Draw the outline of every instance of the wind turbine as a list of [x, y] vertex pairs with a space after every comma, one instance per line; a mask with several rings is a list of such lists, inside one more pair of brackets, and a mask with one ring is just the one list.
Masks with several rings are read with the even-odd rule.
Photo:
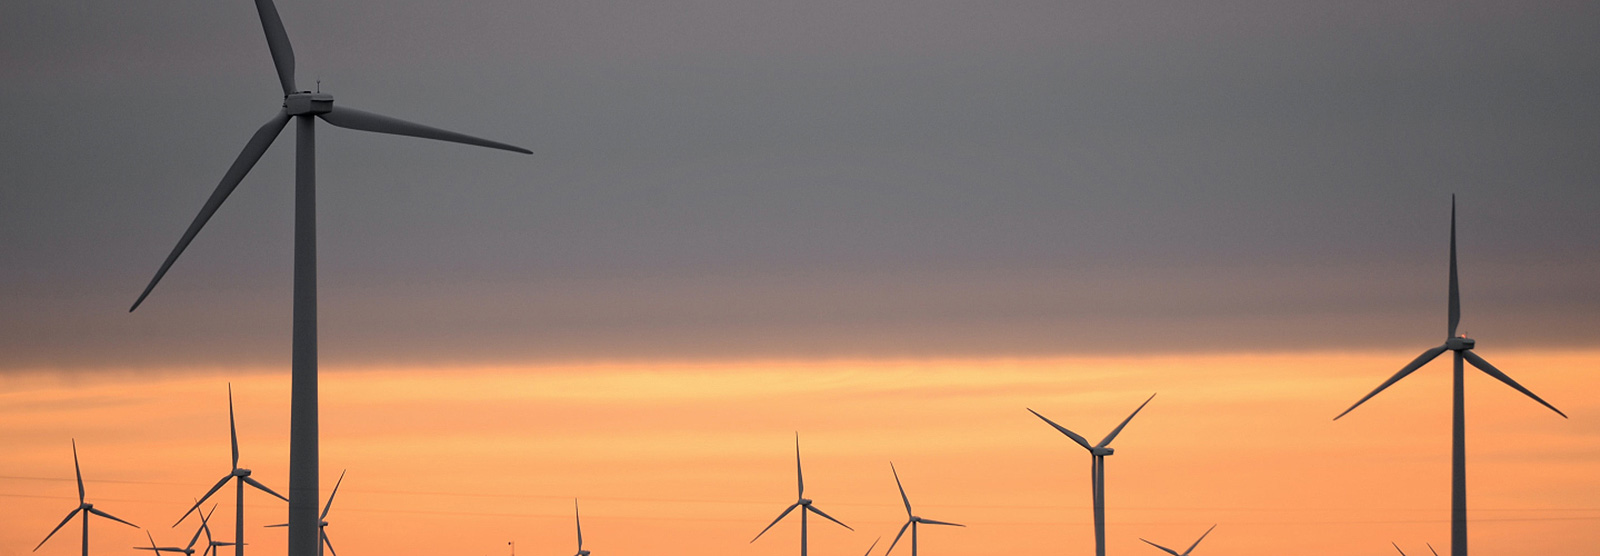
[[1467, 556], [1467, 534], [1464, 411], [1464, 361], [1529, 397], [1565, 418], [1565, 414], [1471, 351], [1475, 346], [1475, 341], [1464, 334], [1457, 335], [1460, 312], [1456, 246], [1456, 231], [1455, 198], [1452, 194], [1449, 269], [1447, 339], [1443, 345], [1428, 349], [1375, 389], [1333, 419], [1338, 420], [1360, 405], [1446, 351], [1453, 351], [1453, 412], [1451, 548], [1451, 556]]
[[156, 547], [152, 536], [150, 547], [133, 547], [136, 549], [153, 551], [157, 553], [166, 552], [180, 553], [191, 556], [195, 553], [194, 547], [203, 532], [208, 540], [208, 547], [202, 552], [202, 556], [208, 555], [218, 546], [225, 546], [235, 544], [215, 541], [211, 536], [208, 525], [209, 516], [216, 510], [216, 504], [210, 511], [200, 514], [201, 523], [185, 548], [169, 547]]
[[[1407, 556], [1400, 548], [1397, 544], [1392, 541], [1391, 543], [1402, 556]], [[1438, 556], [1438, 554], [1436, 550], [1435, 551], [1429, 542], [1427, 545], [1434, 556]]]
[[1188, 556], [1193, 549], [1217, 526], [1215, 524], [1210, 528], [1186, 550], [1184, 552], [1180, 553], [1142, 538], [1140, 540], [1173, 556]]
[[285, 28], [272, 0], [254, 0], [284, 97], [281, 110], [255, 132], [131, 309], [137, 308], [292, 118], [296, 121], [295, 215], [290, 468], [290, 498], [288, 544], [288, 556], [314, 556], [319, 546], [316, 530], [319, 487], [317, 353], [315, 121], [319, 118], [336, 127], [446, 141], [531, 154], [527, 149], [418, 124], [334, 104], [332, 95], [298, 89], [294, 77], [295, 57]]
[[1104, 510], [1105, 498], [1104, 475], [1104, 457], [1114, 454], [1114, 450], [1108, 446], [1121, 431], [1142, 408], [1152, 400], [1155, 394], [1154, 394], [1142, 404], [1098, 444], [1091, 446], [1085, 438], [1059, 425], [1033, 410], [1028, 410], [1090, 452], [1092, 456], [1091, 476], [1093, 509], [1096, 543], [1096, 556], [1105, 556], [1105, 525]]
[[757, 540], [791, 512], [798, 507], [802, 508], [801, 516], [801, 537], [800, 552], [801, 556], [807, 556], [807, 511], [812, 512], [852, 531], [852, 528], [833, 518], [815, 507], [812, 500], [805, 498], [803, 494], [804, 489], [803, 474], [801, 467], [798, 438], [796, 433], [796, 454], [798, 489], [798, 498], [796, 502], [784, 510], [774, 521], [761, 531], [751, 542]]
[[75, 446], [75, 438], [72, 442], [75, 472], [76, 476], [80, 502], [79, 506], [69, 513], [58, 526], [49, 533], [32, 551], [36, 551], [75, 516], [82, 512], [83, 516], [82, 523], [82, 556], [89, 556], [89, 518], [91, 514], [109, 519], [137, 528], [139, 527], [96, 508], [93, 504], [85, 502], [85, 491]]
[[239, 452], [230, 383], [228, 390], [231, 446], [232, 444], [232, 470], [222, 478], [204, 495], [175, 523], [174, 527], [196, 511], [204, 501], [214, 494], [230, 480], [234, 480], [236, 484], [236, 536], [234, 540], [235, 556], [243, 556], [244, 536], [244, 488], [246, 484], [286, 501], [289, 500], [251, 477], [252, 470], [239, 467]]
[[591, 552], [583, 549], [583, 539], [581, 529], [581, 518], [579, 514], [578, 502], [576, 498], [574, 501], [575, 515], [575, 522], [577, 526], [577, 536], [578, 550], [575, 556], [589, 556]]
[[[319, 548], [319, 555], [322, 554], [321, 550], [325, 547], [328, 553], [337, 556], [326, 534], [325, 529], [329, 524], [326, 520], [332, 504], [346, 471], [341, 471], [341, 475], [337, 481], [335, 486], [325, 504], [319, 518], [318, 529], [320, 541]], [[268, 525], [264, 527], [287, 527], [288, 523]]]
[[916, 556], [918, 544], [917, 524], [943, 525], [965, 527], [964, 525], [927, 519], [913, 515], [912, 509], [896, 471], [891, 461], [891, 469], [902, 497], [909, 520], [904, 524], [886, 552], [885, 556], [889, 555], [909, 526], [912, 533], [911, 544], [912, 556]]

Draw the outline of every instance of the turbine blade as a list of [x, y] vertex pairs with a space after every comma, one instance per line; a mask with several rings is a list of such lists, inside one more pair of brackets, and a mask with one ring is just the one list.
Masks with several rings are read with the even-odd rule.
[[222, 487], [234, 476], [230, 475], [224, 477], [220, 480], [203, 496], [196, 501], [195, 505], [188, 510], [181, 518], [174, 523], [173, 527], [182, 522], [189, 515], [194, 512], [207, 499]]
[[82, 510], [81, 504], [80, 507], [75, 509], [66, 516], [61, 523], [48, 534], [32, 551], [37, 551], [44, 543], [69, 522]]
[[273, 62], [285, 96], [296, 92], [294, 81], [294, 55], [285, 28], [272, 0], [256, 0], [255, 4], [259, 13]]
[[1435, 549], [1431, 546], [1431, 543], [1426, 543], [1430, 550], [1433, 554], [1433, 556], [1439, 556], [1439, 555]]
[[752, 539], [751, 543], [758, 539], [785, 517], [794, 509], [800, 505], [796, 502], [783, 511], [774, 521], [761, 531], [756, 537]]
[[149, 284], [129, 310], [134, 311], [150, 293], [184, 250], [256, 163], [290, 119], [285, 111], [280, 111], [277, 115], [257, 130], [222, 179], [195, 219], [190, 225]]
[[1138, 412], [1142, 410], [1155, 396], [1154, 392], [1150, 397], [1112, 431], [1096, 446], [1099, 447], [1105, 447], [1116, 437]]
[[1210, 528], [1186, 550], [1185, 550], [1183, 554], [1186, 555], [1194, 549], [1216, 526], [1215, 524]]
[[1380, 392], [1395, 383], [1407, 376], [1435, 358], [1447, 349], [1443, 346], [1438, 346], [1424, 352], [1379, 386], [1339, 415], [1333, 419], [1337, 420]]
[[[147, 549], [149, 550], [155, 551], [159, 554], [162, 550], [157, 548], [152, 536], [150, 532], [146, 529], [147, 537], [150, 542], [150, 548]], [[139, 550], [144, 548], [138, 547], [132, 547]]]
[[73, 451], [75, 472], [80, 501], [80, 505], [84, 503], [85, 497], [85, 490], [81, 474], [81, 470], [75, 446], [75, 439], [72, 439], [72, 447]]
[[1455, 195], [1452, 194], [1449, 267], [1448, 331], [1447, 337], [1455, 337], [1460, 317], [1459, 292], [1457, 264], [1456, 241], [1456, 216]]
[[1140, 537], [1140, 540], [1165, 552], [1174, 556], [1183, 556], [1178, 553], [1170, 549], [1147, 540]]
[[1531, 398], [1567, 419], [1565, 414], [1509, 377], [1482, 358], [1471, 351], [1462, 351], [1463, 356], [1474, 366]]
[[578, 500], [574, 499], [575, 517], [575, 521], [577, 532], [577, 540], [579, 553], [582, 551], [583, 539], [581, 529], [581, 517], [579, 511]]
[[327, 548], [330, 556], [337, 556], [333, 546], [327, 535], [325, 533], [321, 535], [322, 541]]
[[288, 526], [287, 522], [282, 524], [277, 524], [267, 525], [263, 527], [269, 528], [286, 527]]
[[796, 448], [797, 477], [798, 487], [798, 493], [797, 498], [803, 498], [803, 492], [804, 488], [803, 479], [803, 472], [800, 457], [800, 450], [798, 437], [798, 433], [796, 431], [796, 440], [795, 438]]
[[923, 518], [920, 522], [924, 524], [941, 525], [964, 527], [966, 526], [958, 523], [944, 522]]
[[90, 513], [122, 523], [139, 529], [139, 526], [123, 520], [101, 510], [93, 508], [86, 508]]
[[466, 144], [528, 154], [533, 152], [520, 147], [405, 121], [373, 113], [336, 105], [330, 112], [318, 115], [322, 119], [335, 126], [358, 130], [407, 136]]
[[1092, 448], [1085, 438], [1071, 431], [1052, 421], [1028, 407], [1028, 411], [1043, 420], [1062, 433], [1067, 436], [1087, 450]]
[[1399, 552], [1401, 556], [1406, 556], [1402, 549], [1393, 541], [1391, 541], [1391, 544], [1396, 548], [1397, 552]]
[[912, 522], [908, 520], [902, 527], [889, 547], [885, 552], [885, 556], [888, 556], [896, 545]]
[[865, 556], [870, 556], [871, 551], [873, 550], [878, 542], [881, 541], [881, 536], [876, 538], [864, 555]]
[[894, 476], [906, 510], [908, 517], [912, 517], [912, 510], [908, 498], [898, 477], [897, 473], [891, 461], [891, 469]]
[[832, 517], [811, 505], [807, 505], [805, 508], [820, 516], [836, 523], [854, 532], [854, 529]]
[[242, 478], [244, 482], [252, 486], [276, 497], [286, 502], [290, 501], [287, 498], [279, 494], [257, 481], [250, 477], [247, 476]]
[[331, 493], [319, 518], [321, 520], [326, 520], [327, 517], [331, 508], [332, 503], [337, 494], [340, 485], [347, 470], [342, 470], [339, 478], [336, 482], [335, 486]]
[[232, 467], [236, 469], [238, 468], [239, 453], [236, 428], [233, 403], [231, 391], [231, 383], [229, 383], [228, 388], [229, 413], [230, 419], [230, 436], [232, 451]]

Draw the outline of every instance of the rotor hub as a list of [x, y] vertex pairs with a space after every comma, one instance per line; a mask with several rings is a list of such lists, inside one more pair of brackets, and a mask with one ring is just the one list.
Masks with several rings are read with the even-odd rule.
[[802, 498], [799, 500], [799, 504], [805, 506], [809, 506], [814, 502], [810, 499], [806, 499]]
[[1114, 454], [1114, 449], [1109, 447], [1095, 447], [1090, 450], [1092, 455], [1097, 456], [1108, 456]]
[[1445, 345], [1446, 349], [1456, 351], [1472, 350], [1475, 346], [1475, 340], [1463, 336], [1452, 337], [1448, 339]]
[[252, 474], [250, 469], [240, 468], [236, 468], [231, 475], [241, 477], [247, 477]]
[[294, 116], [324, 114], [332, 111], [333, 98], [331, 94], [304, 92], [297, 92], [286, 96], [283, 105], [288, 115]]

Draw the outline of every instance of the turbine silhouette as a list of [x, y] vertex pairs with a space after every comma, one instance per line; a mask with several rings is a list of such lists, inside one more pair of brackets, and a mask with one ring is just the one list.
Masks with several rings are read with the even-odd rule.
[[576, 498], [574, 501], [575, 515], [575, 522], [577, 526], [577, 544], [578, 550], [574, 556], [589, 556], [591, 552], [583, 549], [583, 538], [581, 530], [581, 518], [579, 514], [578, 502]]
[[798, 498], [796, 502], [787, 508], [770, 524], [759, 533], [751, 542], [757, 540], [791, 512], [798, 507], [803, 508], [800, 515], [801, 521], [800, 552], [801, 556], [807, 556], [807, 512], [809, 511], [840, 525], [853, 532], [852, 528], [833, 518], [815, 507], [812, 500], [804, 498], [804, 490], [803, 473], [801, 467], [798, 438], [798, 434], [796, 432], [796, 454], [798, 489]]
[[72, 445], [75, 471], [80, 502], [78, 507], [71, 511], [32, 551], [36, 551], [75, 516], [82, 512], [82, 556], [89, 556], [89, 518], [91, 514], [138, 528], [138, 526], [95, 508], [94, 504], [85, 502], [85, 490], [75, 446], [75, 439], [72, 439]]
[[1467, 535], [1464, 412], [1464, 361], [1529, 397], [1565, 418], [1565, 414], [1471, 351], [1475, 346], [1475, 340], [1456, 333], [1460, 317], [1460, 307], [1456, 247], [1456, 221], [1455, 198], [1452, 194], [1449, 268], [1447, 339], [1443, 345], [1428, 349], [1371, 392], [1333, 419], [1338, 420], [1375, 395], [1407, 376], [1446, 351], [1454, 351], [1453, 388], [1451, 552], [1452, 556], [1467, 556]]
[[243, 556], [244, 536], [244, 488], [246, 484], [286, 501], [289, 500], [252, 478], [250, 469], [239, 467], [239, 452], [230, 383], [228, 390], [230, 426], [230, 435], [232, 450], [232, 470], [222, 478], [204, 495], [175, 523], [174, 527], [196, 511], [204, 501], [214, 494], [230, 480], [234, 480], [236, 484], [236, 536], [234, 540], [235, 556]]
[[914, 515], [905, 492], [892, 463], [891, 469], [894, 476], [908, 516], [908, 520], [902, 527], [884, 555], [889, 555], [909, 526], [912, 532], [911, 545], [912, 556], [916, 556], [918, 547], [918, 534], [917, 529], [919, 524], [942, 525], [964, 527], [964, 525], [927, 519]]
[[1142, 538], [1140, 540], [1173, 556], [1189, 556], [1190, 552], [1217, 526], [1215, 524], [1210, 528], [1186, 550], [1180, 553]]
[[206, 535], [208, 542], [207, 548], [202, 552], [202, 556], [208, 555], [218, 546], [227, 546], [235, 544], [215, 541], [211, 536], [208, 525], [209, 518], [216, 508], [216, 504], [211, 510], [200, 514], [201, 523], [188, 543], [184, 548], [170, 547], [157, 547], [151, 537], [151, 547], [133, 547], [136, 549], [153, 551], [157, 553], [166, 552], [180, 553], [191, 556], [195, 553], [194, 547], [202, 533]]
[[292, 373], [288, 556], [315, 556], [320, 545], [316, 527], [319, 490], [317, 351], [315, 122], [317, 118], [336, 127], [453, 142], [530, 154], [527, 149], [418, 124], [334, 104], [331, 94], [301, 90], [295, 86], [293, 49], [273, 0], [254, 0], [284, 97], [281, 110], [254, 133], [130, 310], [136, 310], [292, 118], [296, 121], [294, 280], [292, 331]]
[[1153, 394], [1099, 443], [1091, 446], [1085, 438], [1059, 425], [1031, 409], [1028, 410], [1090, 452], [1092, 457], [1091, 474], [1093, 509], [1097, 556], [1105, 556], [1105, 523], [1104, 510], [1105, 498], [1104, 475], [1104, 457], [1114, 454], [1114, 450], [1108, 446], [1138, 412], [1154, 398]]
[[[319, 556], [323, 548], [333, 556], [337, 556], [331, 542], [326, 534], [325, 529], [329, 524], [327, 519], [331, 506], [339, 488], [346, 470], [342, 470], [339, 478], [336, 482], [336, 484], [325, 504], [319, 518], [318, 529], [320, 541], [319, 550]], [[287, 527], [288, 523], [268, 525], [264, 527]]]

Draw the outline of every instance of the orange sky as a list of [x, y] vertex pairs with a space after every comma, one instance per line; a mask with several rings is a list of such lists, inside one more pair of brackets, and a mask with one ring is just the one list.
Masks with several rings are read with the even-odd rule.
[[[920, 516], [970, 525], [965, 529], [927, 527], [922, 535], [922, 554], [1080, 554], [1092, 551], [1087, 454], [1024, 410], [1028, 406], [1096, 441], [1153, 391], [1160, 394], [1118, 439], [1108, 465], [1108, 538], [1114, 553], [1159, 554], [1137, 538], [1182, 548], [1213, 523], [1220, 524], [1195, 554], [1386, 554], [1394, 540], [1409, 551], [1448, 545], [1449, 392], [1447, 363], [1435, 362], [1335, 424], [1330, 419], [1415, 355], [1405, 352], [1034, 359], [617, 364], [525, 368], [323, 369], [322, 463], [324, 492], [343, 469], [350, 469], [330, 517], [329, 534], [341, 556], [504, 555], [513, 539], [519, 554], [563, 556], [574, 552], [570, 499], [583, 498], [586, 546], [596, 554], [795, 554], [799, 524], [791, 517], [753, 545], [748, 541], [794, 499], [793, 432], [800, 431], [809, 498], [857, 532], [812, 520], [812, 554], [860, 554], [880, 535], [891, 538], [904, 518], [887, 464], [893, 460]], [[70, 439], [77, 439], [91, 503], [152, 530], [160, 544], [182, 544], [192, 529], [167, 527], [228, 468], [226, 383], [233, 382], [244, 466], [280, 493], [287, 490], [288, 373], [255, 370], [220, 373], [17, 373], [0, 375], [0, 499], [0, 556], [25, 555], [73, 506]], [[1567, 421], [1478, 372], [1469, 373], [1467, 414], [1472, 547], [1479, 554], [1589, 554], [1600, 541], [1600, 400], [1594, 399], [1600, 352], [1493, 352], [1483, 355], [1571, 416]], [[284, 530], [259, 527], [284, 520], [284, 503], [247, 493], [247, 554], [282, 554]], [[90, 524], [94, 553], [130, 553], [144, 532], [102, 520]], [[36, 553], [42, 556], [75, 556], [80, 538], [74, 523]], [[220, 492], [219, 534], [232, 537], [232, 488]]]

